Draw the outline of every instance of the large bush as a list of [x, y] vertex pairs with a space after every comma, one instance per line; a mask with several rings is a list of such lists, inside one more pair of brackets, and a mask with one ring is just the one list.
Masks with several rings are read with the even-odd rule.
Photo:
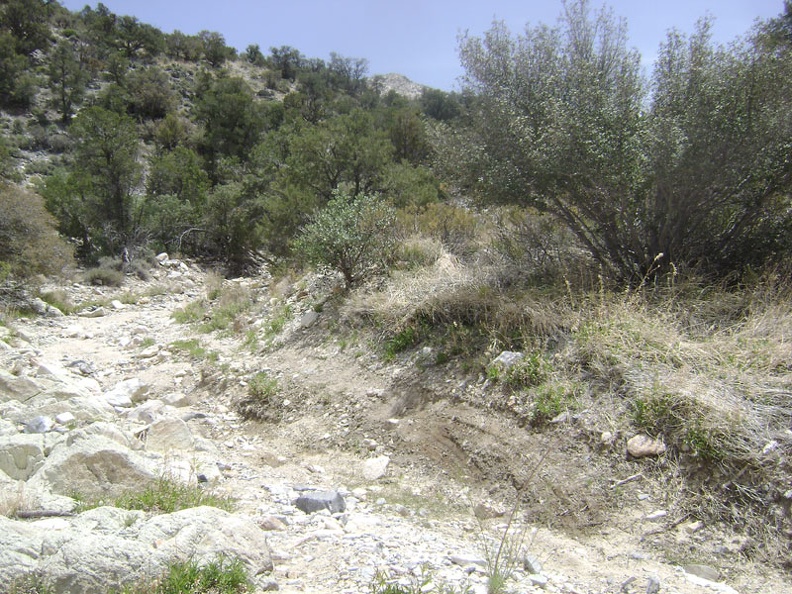
[[296, 252], [308, 263], [334, 267], [342, 274], [348, 287], [361, 280], [378, 265], [390, 257], [394, 240], [392, 230], [395, 219], [395, 211], [376, 196], [364, 196], [353, 197], [337, 191], [328, 204], [315, 215], [310, 223], [301, 230], [295, 242]]
[[58, 273], [66, 266], [71, 263], [72, 253], [71, 247], [60, 238], [56, 230], [56, 221], [46, 210], [43, 199], [38, 195], [11, 185], [0, 185], [0, 266], [16, 276], [23, 277], [39, 274], [49, 274]]

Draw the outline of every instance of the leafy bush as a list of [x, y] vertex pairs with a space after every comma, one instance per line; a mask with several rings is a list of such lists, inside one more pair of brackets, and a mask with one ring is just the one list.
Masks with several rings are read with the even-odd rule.
[[8, 185], [0, 185], [0, 262], [5, 262], [12, 274], [22, 277], [28, 277], [37, 274], [52, 274], [61, 272], [64, 267], [72, 264], [72, 250], [58, 235], [54, 218], [46, 211], [43, 200], [39, 195], [17, 187]]
[[123, 285], [124, 279], [123, 273], [117, 269], [107, 265], [97, 267], [88, 269], [83, 274], [83, 279], [85, 283], [93, 285], [119, 287]]
[[434, 202], [427, 204], [421, 208], [405, 209], [399, 212], [399, 219], [400, 225], [407, 233], [419, 233], [425, 236], [440, 241], [447, 250], [457, 256], [470, 256], [476, 249], [475, 241], [478, 229], [478, 222], [476, 216], [467, 208], [447, 203]]
[[392, 229], [395, 218], [394, 210], [376, 196], [366, 196], [352, 197], [337, 191], [333, 199], [313, 217], [312, 221], [302, 229], [294, 244], [297, 253], [308, 263], [331, 266], [343, 275], [348, 288], [370, 274], [390, 258], [395, 239]]

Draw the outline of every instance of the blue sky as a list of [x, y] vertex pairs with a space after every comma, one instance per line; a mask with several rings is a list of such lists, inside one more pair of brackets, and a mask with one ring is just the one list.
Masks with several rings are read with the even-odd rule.
[[[493, 19], [505, 21], [513, 32], [522, 31], [526, 24], [555, 24], [561, 11], [561, 1], [515, 0], [278, 0], [103, 0], [106, 6], [118, 15], [132, 15], [169, 33], [176, 29], [191, 35], [205, 29], [222, 33], [228, 44], [242, 51], [251, 43], [258, 43], [266, 54], [271, 46], [291, 45], [308, 57], [328, 59], [331, 51], [352, 58], [366, 58], [369, 62], [369, 74], [402, 73], [417, 82], [450, 91], [458, 88], [457, 79], [462, 73], [457, 54], [458, 35], [466, 31], [478, 36], [489, 28]], [[773, 18], [782, 12], [783, 0], [612, 0], [605, 3], [627, 21], [632, 46], [639, 50], [646, 66], [652, 64], [659, 45], [671, 27], [689, 33], [700, 16], [711, 15], [715, 20], [713, 32], [717, 41], [725, 43], [745, 34], [757, 18]], [[61, 4], [72, 10], [80, 10], [87, 4], [95, 8], [96, 0], [61, 0]], [[599, 8], [604, 2], [592, 0], [592, 7]]]

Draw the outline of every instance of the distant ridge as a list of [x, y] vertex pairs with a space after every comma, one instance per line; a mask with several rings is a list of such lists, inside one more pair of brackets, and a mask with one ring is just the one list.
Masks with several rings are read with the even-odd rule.
[[420, 97], [425, 89], [430, 88], [414, 82], [402, 74], [390, 73], [389, 74], [377, 75], [372, 76], [370, 81], [374, 87], [379, 89], [383, 95], [392, 90], [398, 94], [410, 99], [416, 99]]

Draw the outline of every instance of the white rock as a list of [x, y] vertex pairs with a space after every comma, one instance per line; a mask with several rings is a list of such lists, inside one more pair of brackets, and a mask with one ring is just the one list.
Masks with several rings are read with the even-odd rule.
[[61, 425], [66, 425], [77, 420], [75, 416], [71, 411], [66, 411], [55, 416], [55, 421]]
[[185, 422], [177, 418], [161, 418], [150, 425], [146, 433], [146, 450], [162, 453], [167, 453], [174, 450], [181, 451], [192, 451], [194, 448], [194, 439], [191, 430]]
[[25, 481], [31, 476], [43, 465], [45, 456], [45, 443], [44, 436], [39, 434], [18, 434], [12, 436], [0, 437], [0, 470], [13, 479]]
[[382, 478], [386, 473], [390, 462], [390, 458], [384, 455], [374, 458], [367, 459], [363, 464], [362, 473], [364, 478], [371, 481]]
[[145, 485], [156, 480], [159, 474], [159, 465], [157, 459], [145, 456], [103, 436], [91, 436], [76, 441], [69, 445], [54, 448], [38, 471], [29, 479], [29, 483], [56, 494], [67, 495], [77, 492], [86, 497], [115, 498], [129, 491], [138, 491]]
[[131, 407], [133, 403], [144, 402], [149, 391], [149, 386], [141, 380], [137, 378], [132, 378], [118, 383], [109, 391], [104, 394], [105, 400], [113, 406], [125, 408]]
[[629, 455], [635, 458], [651, 457], [663, 454], [666, 450], [666, 446], [661, 440], [652, 438], [646, 435], [638, 434], [629, 439], [627, 443], [627, 451]]

